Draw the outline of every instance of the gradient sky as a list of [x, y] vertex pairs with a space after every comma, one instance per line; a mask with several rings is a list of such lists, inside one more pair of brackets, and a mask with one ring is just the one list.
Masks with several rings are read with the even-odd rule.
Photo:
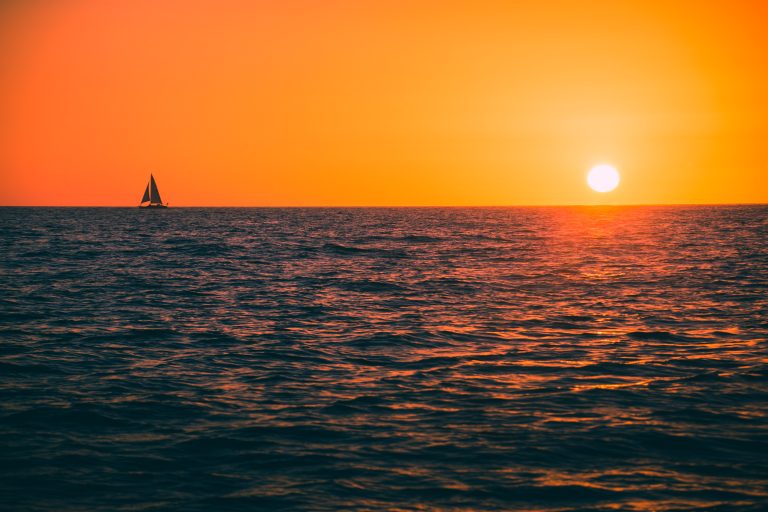
[[[768, 202], [768, 3], [749, 1], [463, 1], [382, 1], [6, 0], [0, 4], [0, 205], [136, 205], [152, 170], [165, 200], [174, 205], [460, 205]], [[587, 188], [584, 175], [592, 165], [611, 162], [622, 172], [622, 184], [615, 192], [599, 194]]]

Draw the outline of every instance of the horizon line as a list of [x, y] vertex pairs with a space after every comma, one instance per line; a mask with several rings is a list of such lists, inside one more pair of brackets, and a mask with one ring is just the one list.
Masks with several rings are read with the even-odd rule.
[[[768, 202], [729, 202], [725, 203], [605, 203], [591, 204], [579, 203], [545, 204], [509, 204], [445, 205], [343, 205], [246, 205], [191, 205], [169, 206], [169, 208], [283, 208], [287, 209], [296, 208], [427, 208], [524, 208], [561, 207], [596, 207], [653, 206], [768, 206]], [[46, 205], [0, 205], [0, 208], [141, 208], [137, 205]]]

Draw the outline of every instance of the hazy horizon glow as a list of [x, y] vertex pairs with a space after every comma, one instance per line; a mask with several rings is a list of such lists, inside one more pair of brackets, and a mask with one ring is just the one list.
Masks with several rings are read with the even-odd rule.
[[[44, 2], [15, 0], [0, 5], [0, 205], [137, 205], [151, 172], [170, 205], [310, 206], [501, 205], [738, 203], [768, 203], [765, 145], [768, 138], [768, 33], [763, 29], [768, 7], [750, 2], [576, 1], [520, 2], [281, 2], [142, 0]], [[621, 186], [606, 195], [593, 191], [583, 182], [586, 170], [608, 160], [621, 170]]]

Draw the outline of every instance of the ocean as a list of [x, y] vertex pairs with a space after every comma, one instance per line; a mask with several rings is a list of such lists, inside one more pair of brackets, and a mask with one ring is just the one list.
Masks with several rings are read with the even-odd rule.
[[768, 510], [768, 206], [609, 206], [603, 207], [439, 208], [18, 208], [0, 208], [0, 509], [10, 511], [333, 511], [340, 510], [459, 511]]

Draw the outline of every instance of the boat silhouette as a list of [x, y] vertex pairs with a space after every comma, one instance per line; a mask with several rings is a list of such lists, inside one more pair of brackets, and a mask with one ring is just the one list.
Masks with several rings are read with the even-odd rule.
[[154, 178], [152, 174], [150, 174], [150, 180], [145, 190], [139, 206], [141, 208], [167, 208], [167, 204], [163, 204]]

